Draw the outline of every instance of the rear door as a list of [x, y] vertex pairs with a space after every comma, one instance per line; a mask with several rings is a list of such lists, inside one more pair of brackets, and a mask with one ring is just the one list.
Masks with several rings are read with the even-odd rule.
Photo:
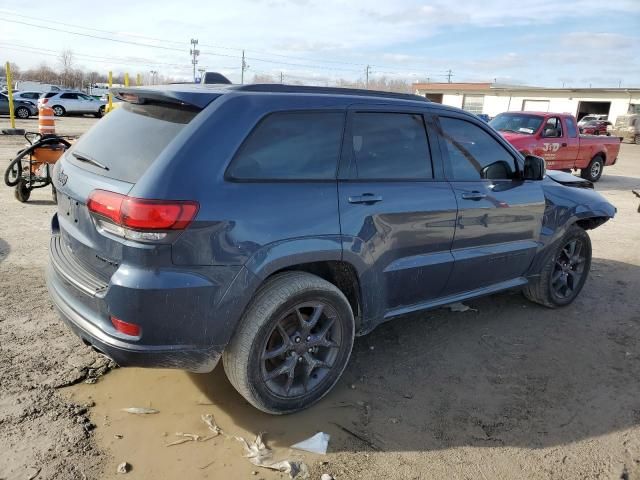
[[368, 106], [349, 109], [343, 149], [343, 160], [338, 187], [340, 215], [344, 259], [359, 267], [367, 316], [378, 322], [383, 318], [417, 309], [423, 304], [440, 296], [451, 271], [453, 258], [449, 249], [453, 238], [456, 203], [451, 187], [444, 181], [437, 142], [428, 137], [426, 125], [432, 120], [419, 110]]
[[497, 134], [478, 121], [451, 113], [440, 115], [437, 128], [445, 161], [445, 171], [456, 196], [458, 208], [452, 251], [455, 263], [444, 293], [455, 294], [512, 282], [522, 282], [519, 278], [526, 272], [536, 252], [545, 205], [545, 200], [540, 182], [518, 180], [519, 169], [514, 152], [503, 144]]

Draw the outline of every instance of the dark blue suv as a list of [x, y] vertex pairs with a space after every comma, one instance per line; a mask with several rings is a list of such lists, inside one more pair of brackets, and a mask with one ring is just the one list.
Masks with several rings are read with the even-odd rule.
[[591, 260], [591, 244], [586, 232], [613, 217], [615, 210], [587, 181], [561, 172], [545, 172], [542, 158], [521, 156], [495, 130], [473, 115], [414, 96], [355, 90], [273, 85], [227, 86], [174, 85], [115, 90], [123, 104], [87, 132], [56, 165], [54, 177], [59, 209], [54, 217], [47, 280], [50, 294], [63, 319], [86, 342], [124, 366], [173, 367], [198, 372], [212, 371], [221, 357], [230, 382], [251, 404], [268, 413], [288, 413], [307, 407], [325, 395], [337, 381], [348, 362], [355, 336], [365, 334], [381, 323], [399, 316], [508, 289], [521, 288], [528, 298], [549, 307], [565, 306], [575, 299], [586, 280]]

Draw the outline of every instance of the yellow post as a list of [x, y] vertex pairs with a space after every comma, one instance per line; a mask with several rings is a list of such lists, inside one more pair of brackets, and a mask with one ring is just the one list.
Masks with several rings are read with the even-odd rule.
[[109, 87], [108, 100], [108, 109], [109, 113], [111, 111], [113, 107], [112, 98], [111, 87], [112, 89], [112, 71], [108, 71], [108, 83]]
[[125, 73], [124, 79], [125, 87], [129, 87], [129, 74], [127, 73]]
[[136, 86], [141, 86], [142, 84], [142, 80], [141, 75], [139, 72], [136, 77]]
[[12, 129], [15, 129], [15, 116], [13, 98], [11, 71], [10, 64], [7, 60], [6, 65], [6, 74], [8, 94], [9, 109], [10, 119], [10, 124]]

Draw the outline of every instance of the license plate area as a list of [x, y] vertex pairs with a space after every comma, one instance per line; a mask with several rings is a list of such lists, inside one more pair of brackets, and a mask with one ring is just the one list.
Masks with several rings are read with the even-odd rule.
[[58, 212], [59, 216], [65, 219], [70, 222], [77, 224], [79, 220], [79, 213], [81, 206], [79, 202], [68, 196], [58, 192]]

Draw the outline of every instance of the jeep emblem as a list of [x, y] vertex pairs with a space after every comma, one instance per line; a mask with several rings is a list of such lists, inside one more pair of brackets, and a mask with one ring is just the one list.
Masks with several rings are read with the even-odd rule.
[[57, 177], [60, 184], [64, 186], [66, 183], [68, 179], [68, 175], [66, 175], [62, 169], [63, 168], [61, 168], [58, 173]]

